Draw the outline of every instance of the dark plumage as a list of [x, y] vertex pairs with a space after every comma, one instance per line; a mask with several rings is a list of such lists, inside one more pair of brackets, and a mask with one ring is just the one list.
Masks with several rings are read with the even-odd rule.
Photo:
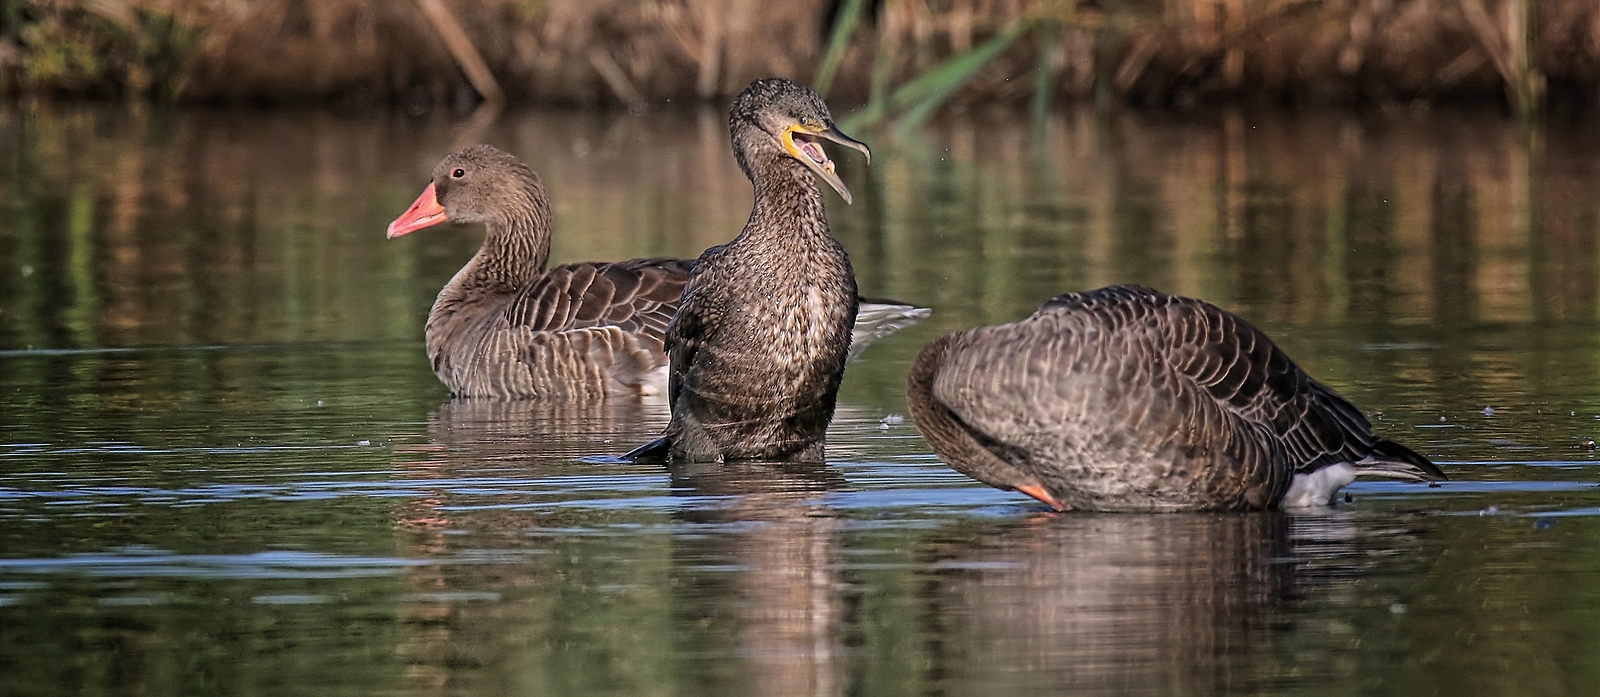
[[1353, 405], [1300, 369], [1264, 334], [1238, 317], [1207, 303], [1132, 285], [1060, 295], [1020, 322], [947, 334], [925, 348], [913, 364], [907, 395], [918, 429], [954, 469], [993, 486], [1021, 491], [1056, 507], [1115, 511], [1228, 510], [1321, 505], [1358, 474], [1417, 480], [1445, 480], [1443, 472], [1412, 450], [1373, 435], [1370, 424]]
[[[478, 252], [444, 287], [430, 311], [426, 327], [427, 352], [436, 373], [456, 397], [523, 398], [592, 398], [612, 394], [648, 394], [665, 391], [667, 361], [663, 343], [666, 327], [675, 314], [695, 260], [660, 258], [565, 264], [546, 270], [550, 249], [550, 209], [538, 176], [516, 157], [488, 145], [471, 145], [445, 157], [434, 169], [432, 182], [405, 213], [388, 227], [390, 239], [446, 221], [484, 224], [487, 234]], [[872, 316], [863, 318], [857, 332], [879, 337], [927, 316], [928, 310], [890, 301], [871, 301]]]
[[632, 457], [665, 455], [699, 461], [755, 459], [820, 461], [851, 341], [850, 330], [857, 308], [856, 287], [850, 262], [842, 246], [830, 235], [815, 175], [832, 185], [848, 203], [850, 196], [821, 147], [823, 138], [868, 152], [866, 146], [843, 135], [833, 125], [828, 108], [813, 91], [787, 80], [769, 79], [754, 82], [735, 99], [728, 114], [734, 155], [755, 189], [751, 219], [735, 240], [707, 250], [700, 259], [666, 339], [670, 354], [669, 393], [673, 415], [663, 438], [629, 453]]

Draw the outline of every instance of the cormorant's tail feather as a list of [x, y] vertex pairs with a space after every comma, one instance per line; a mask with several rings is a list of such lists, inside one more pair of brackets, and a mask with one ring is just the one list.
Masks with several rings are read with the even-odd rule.
[[1380, 439], [1374, 444], [1371, 457], [1366, 461], [1355, 463], [1359, 473], [1423, 481], [1440, 481], [1449, 479], [1445, 473], [1425, 457], [1398, 443]]
[[623, 459], [635, 462], [661, 462], [670, 459], [671, 443], [668, 437], [663, 436], [633, 449], [623, 455]]

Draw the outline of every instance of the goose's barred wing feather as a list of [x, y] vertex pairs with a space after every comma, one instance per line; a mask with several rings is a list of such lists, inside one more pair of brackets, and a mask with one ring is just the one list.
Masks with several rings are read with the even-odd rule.
[[536, 283], [518, 294], [508, 307], [504, 316], [508, 328], [525, 328], [538, 332], [571, 330], [610, 326], [629, 332], [641, 333], [661, 341], [677, 308], [683, 287], [687, 282], [695, 260], [654, 258], [609, 263], [583, 262], [553, 267]]
[[1242, 319], [1203, 301], [1167, 295], [1141, 286], [1116, 286], [1087, 292], [1063, 294], [1043, 306], [1039, 312], [1080, 312], [1096, 315], [1108, 330], [1119, 328], [1137, 329], [1149, 335], [1151, 349], [1241, 419], [1270, 431], [1297, 472], [1309, 472], [1338, 462], [1357, 462], [1372, 454], [1380, 441], [1372, 433], [1369, 421], [1351, 404], [1302, 370], [1264, 334]]

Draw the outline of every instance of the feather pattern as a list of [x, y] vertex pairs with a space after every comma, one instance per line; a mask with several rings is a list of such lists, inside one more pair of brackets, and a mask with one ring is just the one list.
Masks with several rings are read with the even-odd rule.
[[[539, 177], [516, 157], [487, 145], [472, 145], [447, 156], [435, 167], [432, 184], [411, 208], [389, 228], [391, 238], [444, 221], [482, 223], [487, 231], [482, 246], [439, 294], [429, 314], [425, 330], [428, 355], [435, 373], [455, 396], [507, 399], [544, 398], [595, 398], [610, 395], [654, 394], [665, 388], [667, 359], [664, 340], [697, 260], [659, 257], [615, 262], [578, 262], [545, 269], [550, 249], [550, 211]], [[850, 324], [857, 348], [926, 316], [929, 310], [893, 301], [863, 301], [866, 316]]]
[[1444, 474], [1419, 454], [1373, 435], [1370, 424], [1353, 405], [1303, 371], [1264, 334], [1240, 318], [1210, 304], [1132, 285], [1059, 295], [1021, 322], [946, 335], [922, 352], [913, 367], [909, 395], [920, 430], [953, 467], [991, 485], [1033, 493], [1059, 507], [1111, 510], [1245, 509], [1278, 506], [1301, 478], [1332, 466], [1349, 465], [1354, 473], [1415, 479], [1444, 479]]
[[481, 294], [471, 297], [473, 307], [467, 312], [456, 306], [447, 290], [436, 304], [428, 326], [428, 350], [436, 372], [456, 396], [507, 398], [549, 397], [588, 398], [614, 394], [648, 394], [659, 390], [657, 373], [665, 366], [664, 330], [675, 313], [693, 261], [657, 257], [610, 263], [586, 262], [556, 266], [521, 291], [499, 296]]
[[828, 182], [848, 201], [850, 196], [835, 174], [834, 164], [813, 140], [795, 146], [795, 139], [822, 137], [865, 150], [865, 146], [836, 131], [824, 102], [813, 92], [786, 79], [758, 80], [736, 97], [728, 115], [735, 159], [754, 185], [754, 203], [749, 221], [734, 241], [706, 250], [696, 266], [665, 340], [671, 354], [668, 389], [673, 415], [663, 437], [628, 454], [633, 458], [667, 456], [696, 461], [751, 459], [819, 461], [853, 339], [863, 323], [857, 321], [859, 298], [850, 261], [841, 244], [830, 234], [816, 177]]

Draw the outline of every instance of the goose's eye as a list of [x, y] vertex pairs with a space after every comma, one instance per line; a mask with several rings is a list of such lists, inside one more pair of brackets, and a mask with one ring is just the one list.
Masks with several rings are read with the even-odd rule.
[[464, 169], [460, 168], [457, 168], [452, 171], [451, 176], [454, 179], [463, 179], [466, 173]]

